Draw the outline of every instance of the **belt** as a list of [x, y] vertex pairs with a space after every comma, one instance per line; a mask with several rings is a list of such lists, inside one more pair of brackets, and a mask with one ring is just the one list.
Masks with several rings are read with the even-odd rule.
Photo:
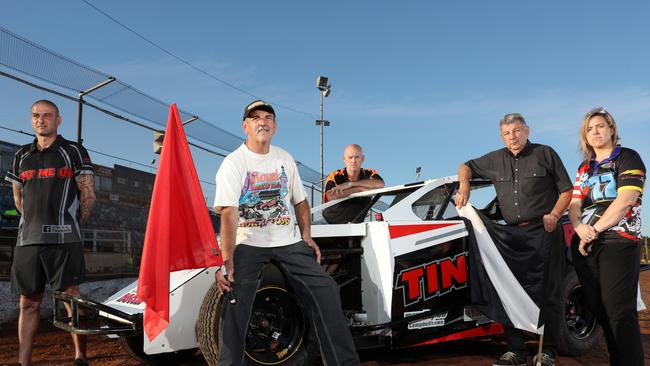
[[518, 223], [511, 226], [525, 227], [534, 224], [540, 223], [544, 220], [541, 218], [535, 218], [533, 219]]

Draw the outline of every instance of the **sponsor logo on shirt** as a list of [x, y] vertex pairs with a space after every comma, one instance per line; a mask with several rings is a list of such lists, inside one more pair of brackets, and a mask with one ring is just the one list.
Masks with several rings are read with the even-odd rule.
[[42, 228], [42, 232], [45, 233], [71, 233], [72, 229], [71, 225], [43, 225]]
[[33, 169], [24, 171], [20, 174], [20, 178], [24, 181], [28, 181], [34, 179], [41, 179], [54, 178], [56, 177], [64, 179], [73, 178], [73, 173], [71, 169], [67, 167], [63, 167], [58, 169], [54, 168], [47, 168]]

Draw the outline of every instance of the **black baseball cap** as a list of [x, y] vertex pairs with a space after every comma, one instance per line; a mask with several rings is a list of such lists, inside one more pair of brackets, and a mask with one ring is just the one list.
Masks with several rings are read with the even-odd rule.
[[246, 119], [250, 113], [256, 110], [262, 110], [271, 113], [275, 116], [275, 113], [273, 107], [268, 103], [262, 100], [255, 100], [249, 104], [245, 107], [244, 112], [243, 119]]

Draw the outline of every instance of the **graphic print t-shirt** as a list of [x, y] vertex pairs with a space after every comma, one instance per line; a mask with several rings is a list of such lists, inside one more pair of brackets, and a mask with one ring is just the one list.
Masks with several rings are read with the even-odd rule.
[[630, 209], [617, 225], [610, 228], [604, 233], [606, 239], [612, 235], [624, 237], [631, 240], [638, 240], [641, 232], [641, 220], [640, 213], [643, 189], [645, 184], [646, 169], [638, 153], [633, 150], [617, 146], [609, 157], [598, 163], [594, 160], [582, 163], [578, 169], [572, 197], [582, 200], [582, 222], [589, 225], [594, 225], [622, 190], [634, 190], [640, 192], [637, 202]]
[[238, 207], [239, 217], [236, 242], [259, 247], [275, 247], [293, 244], [298, 240], [295, 234], [295, 220], [290, 207], [305, 200], [305, 194], [295, 162], [289, 153], [272, 145], [268, 154], [258, 154], [251, 152], [244, 144], [225, 158], [216, 175], [216, 190], [214, 207]]

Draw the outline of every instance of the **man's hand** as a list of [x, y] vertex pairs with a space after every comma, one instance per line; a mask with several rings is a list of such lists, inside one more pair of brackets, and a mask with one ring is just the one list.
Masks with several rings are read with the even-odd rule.
[[576, 227], [575, 226], [575, 230], [577, 234], [580, 238], [582, 243], [583, 242], [588, 243], [598, 238], [598, 233], [596, 229], [592, 226], [581, 223]]
[[582, 240], [580, 240], [579, 247], [579, 252], [584, 256], [588, 256], [589, 252], [591, 252], [592, 248], [592, 243], [590, 242], [586, 242]]
[[456, 194], [455, 201], [456, 206], [460, 208], [461, 207], [465, 206], [469, 200], [470, 194], [470, 187], [469, 182], [461, 182], [459, 186], [459, 188]]
[[315, 242], [311, 237], [307, 238], [303, 238], [303, 240], [309, 247], [313, 249], [315, 254], [317, 263], [320, 264], [321, 260], [321, 254], [320, 250], [318, 246]]
[[352, 186], [350, 182], [346, 182], [346, 183], [341, 184], [334, 187], [328, 191], [330, 198], [334, 199], [338, 199], [346, 197], [348, 194], [345, 193], [346, 189]]
[[545, 231], [549, 232], [553, 232], [556, 228], [557, 223], [559, 219], [553, 212], [550, 213], [543, 216], [543, 222]]
[[[234, 282], [234, 267], [231, 259], [224, 261], [223, 267], [218, 269], [214, 276], [219, 288], [219, 291], [223, 293], [231, 291], [231, 282]], [[226, 272], [226, 275], [224, 275], [222, 268], [225, 268]]]
[[472, 177], [472, 172], [470, 168], [465, 164], [461, 164], [458, 169], [458, 175], [459, 187], [455, 199], [455, 203], [458, 208], [460, 208], [464, 206], [468, 203], [470, 195], [470, 181]]
[[320, 264], [321, 259], [321, 255], [320, 250], [318, 246], [314, 241], [311, 236], [311, 216], [309, 208], [309, 205], [306, 200], [304, 200], [294, 206], [295, 210], [296, 217], [300, 231], [302, 239], [307, 245], [313, 249], [316, 257], [316, 261]]

